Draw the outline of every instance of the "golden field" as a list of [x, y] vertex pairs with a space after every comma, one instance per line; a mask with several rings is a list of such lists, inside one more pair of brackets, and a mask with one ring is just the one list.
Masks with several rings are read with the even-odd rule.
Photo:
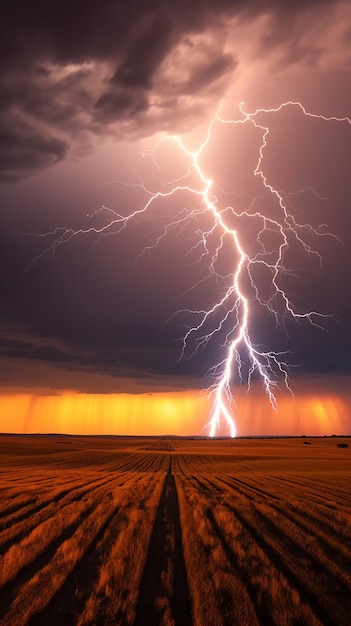
[[[351, 442], [345, 438], [313, 438], [212, 440], [185, 438], [42, 436], [1, 435], [0, 440], [0, 622], [1, 626], [78, 625], [159, 625], [194, 626], [321, 625], [347, 626], [351, 621]], [[341, 449], [338, 444], [350, 442], [350, 447]]]

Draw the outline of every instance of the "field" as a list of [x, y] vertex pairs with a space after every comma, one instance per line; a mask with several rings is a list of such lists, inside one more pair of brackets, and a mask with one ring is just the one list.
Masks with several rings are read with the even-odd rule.
[[0, 626], [111, 625], [158, 625], [195, 626], [315, 625], [324, 624], [340, 626], [351, 624], [351, 448], [340, 448], [337, 444], [348, 440], [333, 438], [202, 440], [163, 438], [128, 438], [9, 436], [0, 436]]

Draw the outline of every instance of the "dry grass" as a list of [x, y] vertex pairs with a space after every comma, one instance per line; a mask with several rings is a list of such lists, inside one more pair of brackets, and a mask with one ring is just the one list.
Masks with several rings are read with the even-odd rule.
[[78, 626], [147, 624], [211, 626], [268, 624], [280, 626], [333, 624], [347, 626], [351, 611], [351, 497], [351, 448], [337, 448], [337, 438], [312, 440], [311, 446], [303, 446], [303, 439], [212, 441], [116, 438], [14, 437], [1, 436], [0, 441], [0, 623], [5, 626], [74, 624]]

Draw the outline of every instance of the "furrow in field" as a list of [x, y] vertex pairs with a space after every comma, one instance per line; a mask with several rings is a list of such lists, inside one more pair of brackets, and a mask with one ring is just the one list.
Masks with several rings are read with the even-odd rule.
[[13, 550], [9, 549], [4, 556], [0, 571], [1, 580], [0, 597], [0, 618], [4, 616], [12, 602], [17, 600], [21, 587], [29, 580], [42, 568], [52, 560], [59, 546], [73, 534], [96, 507], [96, 503], [92, 502], [88, 507], [83, 505], [78, 511], [67, 511], [61, 524], [52, 518], [37, 528], [30, 536], [26, 545], [16, 544]]
[[[344, 584], [340, 589], [340, 581], [327, 574], [322, 566], [302, 545], [304, 536], [302, 532], [302, 540], [298, 541], [290, 536], [287, 522], [278, 526], [272, 520], [269, 514], [265, 515], [258, 510], [259, 504], [254, 503], [250, 497], [241, 492], [238, 496], [230, 490], [225, 495], [226, 506], [234, 513], [246, 530], [250, 533], [257, 544], [282, 574], [298, 592], [304, 603], [310, 606], [315, 616], [322, 621], [327, 618], [329, 623], [337, 626], [346, 625], [345, 621], [338, 621], [344, 613], [342, 607], [346, 590]], [[333, 588], [336, 599], [329, 597]], [[208, 491], [208, 480], [204, 488]], [[328, 599], [326, 605], [323, 601], [324, 597]], [[224, 486], [225, 492], [229, 488]]]
[[[321, 565], [320, 561], [305, 548], [304, 544], [308, 546], [308, 538], [300, 528], [296, 536], [292, 536], [287, 520], [279, 525], [276, 523], [274, 515], [267, 505], [265, 514], [258, 510], [260, 506], [257, 502], [253, 507], [242, 507], [234, 506], [233, 510], [240, 520], [263, 547], [266, 552], [271, 555], [272, 560], [279, 563], [283, 573], [292, 580], [300, 594], [311, 606], [319, 619], [327, 619], [328, 623], [341, 626], [340, 618], [343, 613], [341, 609], [345, 588], [340, 588], [340, 583]], [[327, 603], [323, 603], [324, 598], [328, 598]]]
[[59, 626], [76, 622], [78, 616], [82, 613], [84, 606], [98, 579], [100, 564], [102, 560], [107, 558], [114, 536], [118, 536], [124, 529], [126, 518], [123, 507], [116, 507], [107, 517], [90, 543], [85, 546], [85, 550], [75, 564], [71, 571], [67, 570], [67, 576], [60, 587], [42, 610], [35, 613], [29, 621], [29, 626]]
[[79, 501], [87, 494], [108, 486], [113, 479], [109, 478], [100, 479], [90, 484], [83, 483], [71, 490], [64, 489], [62, 492], [53, 492], [52, 497], [47, 498], [44, 502], [40, 502], [36, 507], [33, 507], [29, 513], [22, 517], [14, 524], [0, 533], [0, 553], [4, 553], [12, 544], [20, 542], [39, 525], [43, 523], [52, 516], [56, 514], [58, 510], [62, 511], [66, 506]]
[[[267, 595], [282, 593], [281, 589], [273, 588], [269, 591], [269, 585], [262, 574], [263, 569], [262, 565], [262, 559], [268, 561], [277, 572], [270, 578], [275, 581], [275, 587], [285, 587], [285, 595], [288, 589], [292, 599], [286, 604], [290, 612], [299, 599], [302, 604], [304, 613], [308, 607], [311, 614], [311, 623], [322, 623], [325, 616], [323, 608], [319, 605], [318, 598], [307, 590], [300, 576], [290, 567], [286, 564], [281, 549], [272, 546], [267, 531], [263, 532], [252, 517], [249, 499], [241, 492], [232, 494], [230, 489], [229, 493], [223, 493], [222, 503], [218, 502], [219, 506], [225, 507], [238, 521], [241, 526], [236, 541], [236, 550], [237, 554], [242, 555], [241, 564], [243, 572], [247, 566], [249, 572], [242, 574], [245, 579], [251, 578], [252, 584], [256, 587], [255, 591], [257, 598], [256, 602], [262, 602], [263, 593], [261, 588], [268, 588]], [[254, 548], [251, 549], [251, 557], [246, 553], [247, 547], [250, 543], [256, 546], [256, 550], [261, 554], [259, 560]], [[274, 610], [274, 601], [272, 597], [271, 603]], [[214, 499], [212, 507], [217, 503]], [[275, 623], [279, 626], [279, 618]], [[235, 501], [235, 505], [229, 504]], [[266, 603], [269, 605], [269, 598]]]
[[322, 559], [318, 558], [308, 550], [308, 538], [300, 531], [297, 537], [286, 524], [282, 527], [275, 519], [270, 519], [265, 515], [256, 513], [254, 522], [261, 535], [265, 537], [267, 542], [275, 551], [281, 555], [281, 559], [290, 570], [291, 574], [299, 578], [306, 591], [312, 594], [324, 614], [324, 618], [328, 623], [338, 626], [348, 625], [350, 609], [350, 591], [347, 586], [329, 571]]
[[345, 573], [345, 564], [348, 560], [349, 567], [346, 567], [346, 573], [351, 566], [351, 555], [350, 528], [343, 526], [343, 532], [333, 524], [333, 520], [326, 520], [323, 514], [319, 511], [312, 508], [307, 512], [303, 505], [292, 504], [290, 501], [286, 506], [282, 503], [282, 509], [278, 508], [287, 518], [296, 523], [306, 532], [319, 541], [322, 550], [330, 559], [341, 566]]
[[[307, 520], [305, 509], [300, 510], [291, 506], [287, 499], [281, 498], [277, 501], [270, 501], [269, 497], [264, 501], [252, 500], [249, 493], [245, 493], [245, 489], [241, 489], [241, 494], [254, 503], [256, 509], [269, 520], [274, 520], [275, 524], [280, 518], [280, 527], [291, 535], [305, 553], [310, 554], [310, 558], [317, 561], [316, 565], [318, 570], [325, 569], [328, 575], [333, 576], [339, 584], [348, 586], [351, 582], [349, 573], [351, 566], [351, 552], [348, 546], [348, 536], [335, 533], [335, 529], [331, 535], [323, 530], [323, 516], [312, 522]], [[230, 484], [233, 480], [227, 481], [222, 479], [225, 484]], [[304, 499], [303, 492], [300, 499]]]
[[[324, 530], [326, 534], [339, 537], [339, 544], [343, 539], [346, 546], [349, 542], [351, 511], [349, 492], [344, 493], [343, 501], [336, 507], [332, 506], [333, 514], [331, 514], [330, 508], [330, 501], [333, 496], [328, 485], [325, 486], [323, 494], [323, 502], [320, 497], [316, 499], [311, 496], [310, 482], [300, 480], [298, 489], [292, 489], [290, 480], [281, 479], [276, 483], [273, 477], [261, 477], [261, 484], [265, 485], [267, 493], [267, 500], [272, 500], [272, 490], [280, 497], [274, 498], [277, 502], [281, 501], [284, 502], [286, 509], [290, 508], [303, 518], [310, 521], [311, 525], [320, 531]], [[308, 507], [305, 506], [308, 501]]]
[[[293, 500], [291, 494], [289, 487], [289, 482], [285, 487], [285, 491], [281, 483], [279, 497], [271, 493], [271, 480], [263, 478], [260, 483], [267, 486], [266, 493], [266, 497], [260, 498], [254, 497], [253, 501], [258, 502], [261, 500], [270, 504], [275, 510], [280, 511], [293, 522], [296, 517], [301, 527], [312, 536], [318, 537], [323, 544], [325, 548], [331, 555], [332, 551], [336, 557], [341, 553], [345, 559], [350, 558], [351, 553], [348, 547], [349, 539], [349, 533], [344, 524], [338, 524], [338, 520], [330, 517], [326, 518], [324, 512], [319, 505], [309, 500], [303, 489], [303, 483], [301, 483], [299, 494], [299, 501]], [[233, 477], [227, 478], [221, 476], [221, 480], [229, 486], [232, 485], [244, 495], [249, 498], [254, 495], [251, 491], [251, 486], [243, 481]], [[329, 498], [327, 489], [325, 492], [325, 499]], [[265, 491], [260, 489], [260, 493], [264, 496]], [[309, 504], [308, 509], [306, 509], [306, 504], [307, 500]], [[337, 540], [330, 539], [330, 537], [337, 537]], [[238, 482], [243, 488], [238, 488]]]
[[[293, 550], [300, 555], [301, 560], [306, 562], [306, 567], [317, 573], [316, 579], [324, 584], [320, 591], [322, 595], [329, 591], [335, 596], [351, 595], [351, 579], [350, 575], [351, 563], [349, 552], [344, 550], [342, 545], [335, 541], [332, 547], [315, 534], [313, 530], [307, 527], [301, 518], [296, 518], [280, 508], [258, 503], [254, 506], [258, 514], [267, 526], [270, 526], [277, 537], [283, 537], [284, 541], [290, 542]], [[338, 549], [339, 560], [341, 564], [335, 563], [335, 549]]]
[[50, 554], [46, 551], [39, 557], [40, 561], [25, 580], [21, 579], [18, 590], [2, 621], [2, 626], [12, 626], [15, 622], [17, 626], [26, 626], [31, 620], [35, 620], [34, 616], [41, 613], [64, 582], [78, 561], [86, 551], [99, 533], [108, 523], [114, 512], [114, 501], [106, 497], [101, 500], [90, 505], [89, 509], [74, 527], [73, 532], [64, 533], [55, 541], [55, 545], [50, 547]]
[[[302, 476], [297, 480], [288, 475], [281, 476], [269, 474], [265, 480], [269, 481], [270, 487], [275, 493], [285, 495], [288, 491], [292, 498], [298, 498], [302, 491], [308, 496], [309, 500], [322, 507], [335, 508], [335, 502], [331, 502], [335, 496], [335, 489], [327, 482], [321, 482], [318, 477], [310, 478], [307, 476]], [[345, 506], [348, 495], [348, 489], [338, 491], [338, 497], [341, 499], [337, 506]], [[351, 502], [349, 502], [349, 507], [351, 510]], [[259, 474], [256, 479], [259, 480]]]
[[297, 588], [283, 575], [265, 552], [257, 543], [254, 538], [243, 526], [233, 512], [224, 505], [207, 509], [207, 513], [234, 569], [238, 571], [242, 580], [255, 607], [257, 615], [262, 625], [279, 626], [283, 624], [305, 624], [316, 626], [321, 624], [309, 604], [302, 600]]
[[[228, 477], [221, 475], [219, 479], [229, 486], [233, 486], [237, 490], [244, 495], [256, 501], [262, 500], [269, 502], [278, 504], [283, 501], [285, 509], [291, 508], [303, 517], [310, 518], [311, 523], [324, 528], [326, 533], [330, 533], [340, 535], [340, 540], [343, 536], [347, 544], [348, 540], [348, 531], [346, 527], [350, 518], [347, 513], [340, 507], [334, 515], [326, 517], [324, 509], [321, 506], [319, 501], [315, 502], [304, 490], [304, 483], [301, 481], [299, 491], [292, 493], [290, 487], [290, 483], [279, 482], [279, 487], [274, 495], [274, 482], [272, 486], [271, 477], [266, 477], [262, 476], [261, 483], [265, 488], [260, 490], [256, 495], [250, 483], [232, 476]], [[324, 500], [328, 499], [328, 491], [326, 490], [324, 496]], [[305, 504], [308, 500], [309, 505], [307, 510]], [[256, 496], [260, 493], [260, 497]]]
[[179, 497], [180, 515], [183, 535], [184, 557], [188, 575], [190, 595], [193, 613], [194, 626], [202, 626], [207, 623], [213, 626], [231, 626], [235, 624], [249, 624], [255, 626], [260, 625], [260, 618], [250, 595], [237, 569], [234, 565], [226, 548], [220, 540], [212, 521], [206, 513], [208, 509], [208, 499], [210, 495], [201, 493], [198, 482], [193, 480], [189, 475], [177, 474], [175, 478]]
[[187, 577], [184, 561], [177, 492], [170, 464], [170, 468], [165, 478], [162, 493], [157, 511], [140, 586], [136, 613], [135, 626], [148, 626], [152, 624], [168, 623], [177, 626], [189, 626], [192, 622]]
[[144, 474], [143, 480], [131, 485], [131, 490], [128, 496], [128, 501], [121, 505], [125, 520], [122, 531], [118, 536], [112, 537], [105, 557], [101, 562], [96, 582], [77, 621], [77, 626], [94, 626], [101, 623], [105, 626], [128, 626], [134, 624], [139, 585], [147, 554], [147, 550], [164, 480], [164, 473], [158, 474], [153, 472], [148, 475]]
[[269, 488], [262, 488], [267, 486], [267, 482], [263, 476], [260, 482], [260, 488], [252, 484], [251, 480], [246, 480], [232, 476], [228, 477], [220, 474], [219, 479], [226, 483], [226, 484], [231, 485], [239, 492], [244, 494], [248, 497], [253, 499], [266, 500], [268, 499], [276, 501], [280, 501], [280, 496], [276, 493], [272, 492]]
[[25, 510], [25, 516], [30, 509], [31, 505], [36, 504], [38, 500], [37, 497], [21, 495], [16, 494], [14, 498], [18, 497], [14, 504], [10, 504], [11, 500], [8, 499], [6, 495], [3, 494], [2, 501], [4, 508], [0, 512], [1, 518], [0, 527], [0, 531], [4, 528], [6, 528], [10, 523], [11, 525], [14, 518], [14, 514], [18, 514], [21, 515], [23, 510]]
[[[295, 480], [289, 478], [290, 484], [295, 486], [296, 492], [297, 494], [302, 488], [308, 498], [326, 509], [326, 514], [329, 514], [329, 510], [335, 510], [340, 506], [345, 506], [347, 495], [349, 490], [345, 488], [345, 492], [341, 490], [336, 493], [330, 486], [328, 489], [326, 481], [322, 481], [317, 477], [312, 479], [307, 477], [302, 477]], [[284, 483], [286, 479], [282, 477], [276, 476], [276, 480]], [[325, 498], [326, 488], [328, 492], [328, 498]], [[349, 501], [349, 508], [351, 511], [351, 505]]]

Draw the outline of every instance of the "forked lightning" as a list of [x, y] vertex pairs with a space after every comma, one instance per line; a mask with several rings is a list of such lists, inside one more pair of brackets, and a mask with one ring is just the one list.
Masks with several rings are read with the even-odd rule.
[[[188, 161], [184, 175], [168, 183], [166, 191], [151, 192], [143, 182], [137, 183], [147, 195], [147, 201], [141, 208], [125, 216], [103, 207], [98, 211], [107, 211], [111, 217], [104, 226], [76, 230], [61, 228], [41, 236], [52, 238], [50, 244], [35, 260], [50, 252], [54, 254], [58, 247], [81, 235], [92, 235], [97, 238], [110, 234], [118, 234], [133, 220], [150, 210], [156, 200], [169, 198], [181, 192], [187, 192], [196, 198], [195, 207], [183, 209], [168, 221], [162, 233], [142, 253], [154, 247], [175, 226], [182, 228], [193, 221], [196, 226], [191, 252], [198, 253], [199, 260], [207, 263], [208, 275], [216, 277], [220, 292], [213, 306], [206, 309], [181, 311], [192, 321], [182, 340], [181, 358], [188, 351], [193, 354], [218, 337], [222, 355], [209, 372], [212, 382], [207, 389], [212, 399], [212, 408], [207, 425], [209, 436], [219, 435], [223, 422], [231, 438], [237, 434], [233, 414], [234, 400], [231, 389], [233, 382], [242, 382], [244, 368], [246, 381], [249, 388], [254, 374], [260, 378], [272, 407], [277, 408], [276, 390], [281, 379], [289, 390], [288, 367], [284, 353], [263, 349], [252, 341], [253, 302], [267, 309], [277, 324], [286, 316], [305, 319], [315, 325], [324, 316], [316, 311], [298, 312], [283, 287], [281, 278], [287, 270], [284, 265], [285, 255], [292, 241], [308, 255], [319, 255], [309, 244], [310, 235], [330, 235], [324, 225], [316, 228], [298, 222], [292, 212], [285, 192], [280, 191], [270, 183], [264, 171], [264, 154], [269, 141], [270, 127], [259, 121], [265, 115], [274, 115], [288, 107], [298, 108], [304, 116], [331, 122], [351, 124], [350, 118], [318, 115], [307, 111], [301, 103], [288, 101], [273, 109], [258, 109], [252, 113], [246, 111], [243, 102], [239, 108], [240, 114], [237, 119], [224, 119], [219, 110], [208, 126], [206, 137], [196, 151], [188, 149], [179, 136], [169, 135], [160, 139], [152, 150], [143, 152], [143, 156], [150, 156], [157, 165], [157, 150], [164, 142], [172, 142]], [[276, 210], [270, 212], [256, 208], [258, 201], [257, 197], [246, 210], [238, 210], [231, 206], [221, 206], [214, 188], [214, 181], [206, 175], [201, 165], [201, 157], [211, 149], [211, 140], [218, 125], [240, 125], [252, 125], [261, 138], [253, 173], [261, 182], [263, 191], [269, 195]], [[256, 226], [256, 246], [253, 253], [248, 250], [237, 224], [244, 220], [251, 220]], [[228, 244], [233, 256], [233, 263], [229, 274], [224, 275], [219, 268], [220, 254]], [[263, 292], [257, 281], [257, 269], [263, 269], [269, 275], [270, 289], [268, 294]], [[199, 219], [210, 217], [211, 226], [199, 230]], [[266, 243], [267, 235], [274, 235], [275, 249]]]

